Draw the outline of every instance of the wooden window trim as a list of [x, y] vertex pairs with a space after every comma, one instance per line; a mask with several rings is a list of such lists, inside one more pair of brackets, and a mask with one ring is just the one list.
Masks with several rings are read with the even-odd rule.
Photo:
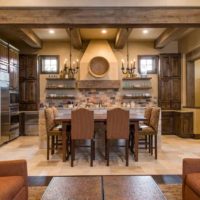
[[[39, 64], [40, 70], [40, 74], [59, 74], [60, 68], [60, 56], [58, 55], [40, 55], [39, 58]], [[49, 57], [55, 57], [57, 60], [57, 71], [55, 72], [48, 72], [42, 71], [42, 61], [44, 58], [48, 58]]]
[[142, 58], [151, 58], [155, 59], [155, 67], [154, 65], [152, 71], [147, 72], [147, 74], [157, 74], [158, 70], [159, 60], [159, 56], [157, 55], [138, 55], [138, 73], [141, 74], [141, 70], [140, 61]]

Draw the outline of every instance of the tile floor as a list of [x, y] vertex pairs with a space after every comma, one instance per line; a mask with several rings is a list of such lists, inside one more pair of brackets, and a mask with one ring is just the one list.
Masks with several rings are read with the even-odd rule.
[[76, 155], [75, 166], [71, 169], [69, 161], [63, 163], [59, 152], [52, 157], [49, 162], [46, 159], [46, 149], [39, 149], [39, 136], [27, 136], [25, 137], [21, 137], [11, 142], [0, 147], [0, 160], [22, 159], [26, 159], [28, 163], [28, 170], [29, 176], [48, 176], [93, 175], [150, 175], [163, 174], [161, 175], [170, 174], [182, 174], [182, 159], [188, 157], [196, 158], [200, 158], [200, 140], [187, 139], [183, 139], [175, 136], [161, 136], [161, 148], [159, 149], [158, 160], [156, 160], [146, 152], [144, 150], [140, 150], [139, 157], [139, 162], [135, 162], [131, 153], [129, 158], [130, 160], [129, 167], [125, 167], [124, 152], [123, 148], [118, 148], [114, 150], [111, 154], [110, 163], [109, 167], [105, 166], [104, 153], [104, 148], [99, 148], [97, 144], [96, 155], [96, 159], [94, 163], [94, 167], [89, 167], [89, 149], [86, 148], [78, 150]]

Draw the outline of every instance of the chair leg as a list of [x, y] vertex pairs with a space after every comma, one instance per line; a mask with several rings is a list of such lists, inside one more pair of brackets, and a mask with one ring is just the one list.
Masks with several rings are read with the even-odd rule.
[[49, 160], [49, 149], [50, 143], [49, 145], [50, 141], [50, 136], [47, 136], [47, 160]]
[[148, 145], [149, 149], [149, 153], [151, 153], [151, 137], [152, 136], [148, 135], [148, 143], [149, 147]]
[[155, 136], [155, 158], [157, 161], [157, 133]]
[[145, 148], [147, 151], [147, 135], [145, 135]]
[[94, 151], [93, 153], [94, 149], [94, 142], [92, 138], [91, 141], [91, 153], [90, 158], [91, 156], [90, 161], [90, 166], [93, 167], [93, 161]]
[[126, 166], [130, 165], [129, 164], [129, 147], [128, 149], [129, 145], [129, 141], [127, 139], [126, 142], [125, 150], [126, 156]]
[[109, 154], [110, 146], [110, 142], [107, 138], [107, 157], [106, 155], [107, 159], [107, 166], [109, 166]]
[[151, 135], [151, 155], [153, 155], [153, 135]]
[[105, 133], [105, 158], [107, 161], [107, 138]]
[[75, 166], [73, 164], [73, 162], [75, 158], [75, 141], [73, 140], [71, 140], [71, 167]]
[[55, 136], [56, 142], [56, 147], [54, 148], [58, 149], [58, 140], [59, 140], [58, 136]]
[[96, 156], [95, 155], [95, 140], [93, 140], [93, 159], [94, 161]]
[[54, 153], [54, 148], [55, 140], [55, 136], [51, 136], [51, 155], [55, 154]]

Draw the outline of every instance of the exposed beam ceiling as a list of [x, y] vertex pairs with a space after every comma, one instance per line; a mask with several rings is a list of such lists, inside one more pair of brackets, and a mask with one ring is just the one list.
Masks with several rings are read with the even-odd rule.
[[173, 41], [176, 40], [180, 39], [184, 35], [191, 30], [188, 29], [186, 28], [179, 29], [181, 28], [169, 28], [165, 30], [155, 41], [155, 48], [158, 49], [163, 48], [168, 44]]
[[21, 40], [22, 40], [26, 43], [31, 47], [36, 48], [42, 48], [42, 42], [36, 34], [30, 29], [26, 29], [22, 28], [21, 30], [20, 28], [21, 33], [20, 36]]
[[121, 28], [118, 30], [117, 36], [116, 34], [115, 44], [115, 48], [118, 49], [123, 49], [125, 45], [127, 42], [129, 36], [132, 30], [133, 29], [129, 29]]
[[[75, 49], [81, 49], [82, 47], [82, 41], [80, 33], [80, 29], [76, 28], [72, 28], [71, 31], [71, 40], [72, 44]], [[70, 29], [66, 29], [66, 30], [68, 33], [70, 37]]]

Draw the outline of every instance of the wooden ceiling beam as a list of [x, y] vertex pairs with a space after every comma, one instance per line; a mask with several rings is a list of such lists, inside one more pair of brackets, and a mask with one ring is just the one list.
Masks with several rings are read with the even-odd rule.
[[[80, 33], [80, 29], [76, 28], [72, 28], [71, 31], [71, 38], [72, 46], [76, 49], [82, 49], [82, 45], [83, 47], [82, 42], [82, 41]], [[66, 30], [70, 37], [70, 31], [71, 30], [67, 29]]]
[[156, 49], [160, 49], [165, 47], [166, 45], [175, 40], [178, 40], [179, 39], [188, 32], [190, 31], [189, 29], [185, 28], [179, 29], [181, 28], [169, 28], [167, 29], [155, 40], [155, 44], [154, 45]]
[[132, 30], [133, 29], [130, 29], [120, 28], [117, 33], [115, 41], [115, 48], [118, 49], [123, 49], [125, 45], [127, 42], [129, 36]]
[[186, 27], [192, 26], [195, 27], [199, 27], [200, 23], [200, 7], [67, 7], [60, 8], [40, 7], [21, 7], [13, 8], [15, 7], [5, 8], [0, 7], [0, 25], [16, 25], [19, 27], [77, 27], [97, 27], [101, 26], [108, 27], [116, 27], [120, 28], [131, 27]]
[[34, 48], [42, 48], [42, 42], [38, 36], [31, 30], [33, 29], [25, 29], [24, 28], [20, 29], [20, 31], [19, 36], [21, 40], [22, 40], [31, 47]]

